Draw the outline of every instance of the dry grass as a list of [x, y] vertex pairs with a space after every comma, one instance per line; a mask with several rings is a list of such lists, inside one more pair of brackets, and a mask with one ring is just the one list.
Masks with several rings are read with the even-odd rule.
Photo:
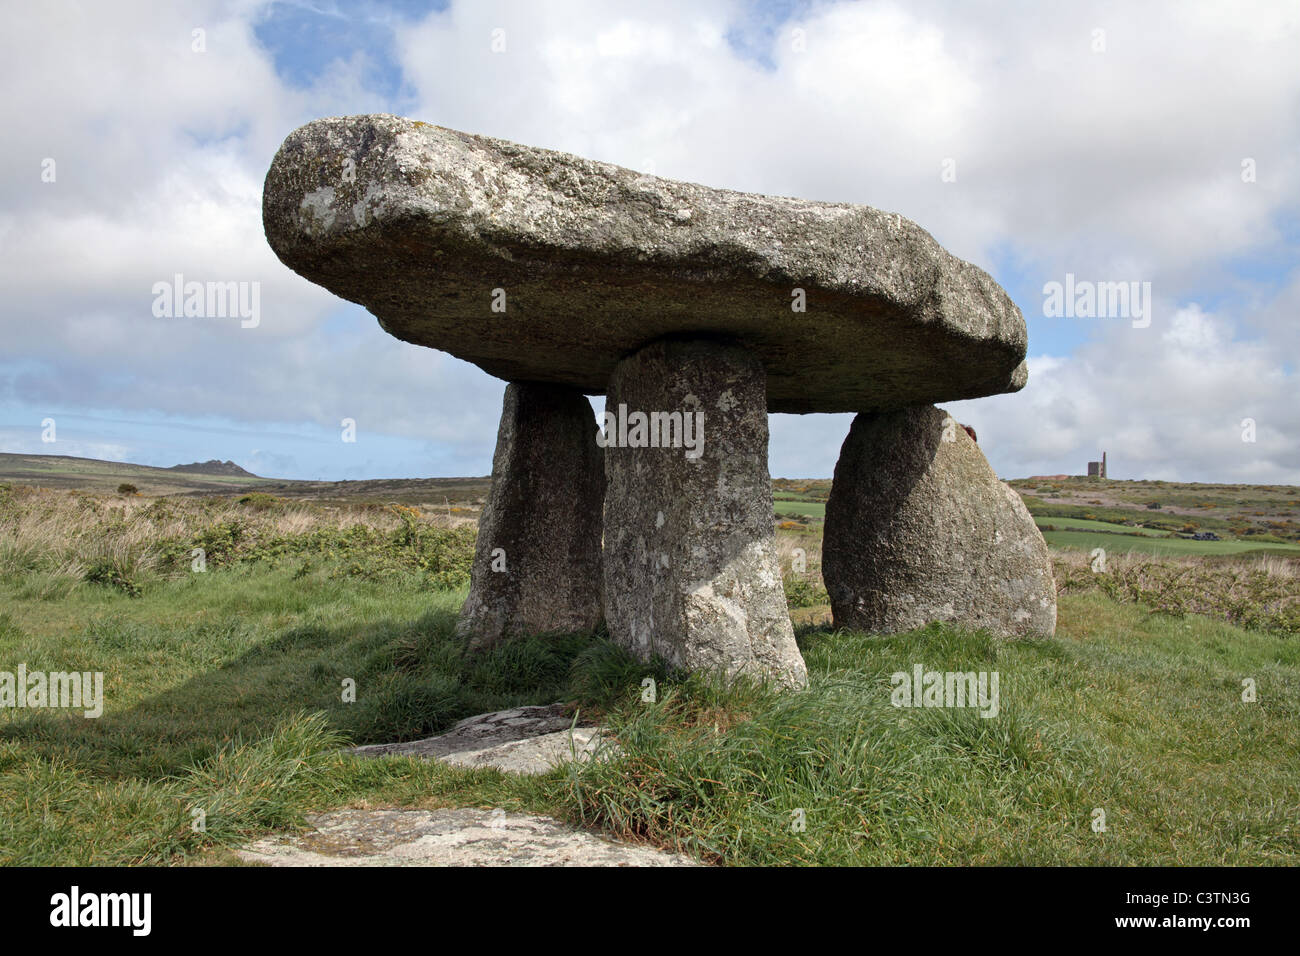
[[236, 498], [148, 498], [0, 485], [0, 573], [19, 574], [37, 572], [53, 578], [83, 579], [100, 567], [129, 580], [159, 570], [169, 545], [190, 541], [214, 527], [238, 526], [246, 539], [259, 540], [300, 536], [324, 529], [339, 531], [360, 527], [388, 533], [412, 524], [447, 529], [473, 523], [473, 519], [450, 517], [441, 512], [425, 514], [405, 504], [333, 506], [283, 501], [260, 493]]
[[820, 584], [821, 550], [821, 538], [815, 535], [778, 534], [776, 538], [777, 555], [782, 571], [787, 572], [797, 565], [798, 559], [802, 558], [806, 573]]
[[826, 605], [829, 601], [821, 574], [821, 541], [818, 535], [777, 533], [776, 539], [778, 560], [782, 575], [787, 601], [791, 610]]
[[1300, 635], [1300, 560], [1274, 556], [1247, 558], [1211, 558], [1203, 556], [1158, 556], [1134, 552], [1126, 555], [1108, 555], [1103, 568], [1094, 571], [1088, 554], [1078, 551], [1056, 551], [1052, 553], [1058, 593], [1096, 589], [1119, 601], [1143, 604], [1156, 611], [1174, 614], [1204, 614], [1244, 627]]

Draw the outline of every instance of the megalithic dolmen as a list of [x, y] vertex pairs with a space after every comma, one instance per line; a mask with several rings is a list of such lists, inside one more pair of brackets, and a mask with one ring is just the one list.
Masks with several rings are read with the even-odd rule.
[[[948, 254], [922, 228], [899, 216], [861, 206], [749, 194], [657, 178], [616, 166], [388, 115], [318, 119], [289, 135], [266, 176], [263, 213], [268, 241], [287, 266], [345, 299], [362, 304], [397, 338], [450, 353], [508, 382], [607, 396], [605, 429], [590, 423], [606, 471], [602, 524], [562, 547], [514, 531], [498, 507], [489, 525], [510, 540], [519, 574], [540, 574], [539, 552], [574, 563], [573, 580], [591, 581], [590, 542], [603, 536], [601, 601], [611, 636], [645, 659], [657, 654], [682, 667], [801, 685], [807, 676], [792, 633], [776, 558], [767, 457], [766, 412], [852, 412], [874, 414], [1019, 390], [1026, 382], [1027, 327], [1016, 305], [985, 272]], [[482, 572], [482, 547], [463, 624], [483, 644], [526, 630], [572, 628], [573, 600], [559, 600], [550, 617], [522, 581], [506, 586]], [[589, 447], [569, 440], [551, 456], [526, 456], [530, 466], [576, 476], [590, 473]], [[871, 600], [875, 581], [845, 573], [836, 579], [837, 608]], [[839, 529], [827, 528], [827, 543], [853, 538], [860, 509], [842, 508]], [[567, 507], [551, 495], [519, 511], [546, 528], [546, 509]], [[530, 441], [519, 429], [548, 427], [539, 419], [512, 421], [511, 441]], [[521, 487], [507, 457], [493, 482]], [[919, 512], [902, 508], [894, 512], [914, 533]], [[509, 602], [532, 594], [526, 614]], [[854, 455], [855, 467], [873, 468], [868, 456]]]

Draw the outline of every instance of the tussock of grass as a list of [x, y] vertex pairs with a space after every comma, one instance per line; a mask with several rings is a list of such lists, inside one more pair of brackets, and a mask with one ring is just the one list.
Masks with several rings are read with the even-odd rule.
[[339, 797], [339, 782], [328, 773], [344, 760], [337, 751], [342, 739], [320, 715], [297, 714], [284, 719], [264, 737], [251, 741], [233, 740], [205, 760], [179, 774], [159, 779], [104, 779], [61, 760], [40, 761], [22, 760], [18, 746], [10, 741], [0, 746], [0, 798], [7, 812], [0, 818], [0, 862], [30, 865], [70, 865], [92, 861], [100, 865], [160, 864], [208, 846], [232, 846], [264, 830], [299, 827], [303, 813], [318, 803]]
[[[781, 695], [752, 687], [723, 690], [694, 678], [669, 687], [657, 705], [644, 704], [632, 694], [611, 717], [625, 756], [617, 762], [583, 768], [569, 778], [563, 805], [570, 818], [631, 838], [677, 848], [719, 862], [753, 864], [1001, 864], [1294, 863], [1300, 856], [1295, 725], [1267, 707], [1242, 704], [1240, 674], [1253, 673], [1279, 707], [1300, 700], [1295, 644], [1264, 636], [1233, 642], [1241, 632], [1196, 617], [1194, 625], [1124, 609], [1097, 595], [1065, 598], [1063, 639], [1006, 643], [940, 626], [885, 638], [812, 629], [801, 637], [813, 681], [807, 692]], [[997, 670], [1001, 675], [1001, 714], [986, 720], [975, 710], [894, 708], [888, 675], [917, 663], [934, 670]], [[1102, 636], [1072, 632], [1075, 617], [1116, 624]], [[1108, 832], [1092, 831], [1093, 809], [1107, 810]], [[1266, 660], [1281, 649], [1284, 666]]]
[[[933, 628], [904, 640], [814, 633], [805, 648], [815, 681], [803, 694], [780, 694], [750, 685], [725, 689], [693, 677], [670, 687], [657, 705], [629, 702], [612, 721], [626, 755], [619, 763], [590, 767], [572, 778], [565, 805], [574, 817], [628, 837], [671, 846], [713, 860], [775, 865], [946, 862], [967, 861], [957, 830], [974, 818], [1001, 818], [1030, 792], [1010, 784], [1018, 773], [1035, 776], [1041, 788], [1078, 797], [1086, 747], [1065, 731], [1024, 713], [989, 722], [972, 711], [898, 710], [889, 703], [889, 674], [923, 657], [926, 667], [986, 668], [995, 656], [987, 637]], [[944, 831], [952, 831], [948, 847], [931, 845]], [[801, 810], [805, 829], [795, 824]]]

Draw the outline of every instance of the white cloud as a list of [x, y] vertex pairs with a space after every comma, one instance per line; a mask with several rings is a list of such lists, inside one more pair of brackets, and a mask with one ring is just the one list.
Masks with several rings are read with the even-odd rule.
[[[999, 250], [1017, 258], [1032, 278], [1151, 279], [1168, 320], [1143, 331], [1098, 323], [1092, 343], [1072, 354], [1034, 357], [1027, 391], [960, 406], [1002, 474], [1070, 470], [1109, 441], [1113, 460], [1169, 476], [1300, 480], [1294, 452], [1300, 273], [1279, 293], [1232, 276], [1227, 264], [1267, 253], [1276, 261], [1300, 213], [1300, 75], [1293, 66], [1300, 21], [1295, 4], [1103, 3], [1006, 8], [940, 2], [815, 4], [770, 38], [770, 69], [739, 55], [726, 39], [754, 9], [735, 0], [665, 0], [650, 7], [583, 0], [457, 3], [400, 32], [396, 55], [423, 119], [723, 187], [872, 204], [913, 218], [956, 253], [988, 268]], [[373, 321], [282, 267], [264, 242], [260, 218], [260, 184], [280, 139], [311, 116], [393, 108], [365, 84], [369, 51], [332, 62], [306, 91], [284, 85], [251, 29], [265, 3], [191, 0], [167, 4], [27, 4], [8, 12], [0, 52], [6, 149], [0, 153], [0, 325], [5, 355], [25, 360], [3, 389], [34, 403], [221, 416], [252, 423], [309, 422], [331, 427], [347, 415], [389, 434], [423, 438], [478, 456], [494, 435], [502, 385], [461, 362], [388, 339]], [[180, 272], [188, 278], [261, 282], [263, 321], [255, 331], [211, 320], [156, 320], [149, 311], [152, 284]], [[830, 416], [772, 419], [774, 474], [829, 474], [848, 420]], [[1234, 422], [1251, 414], [1259, 423], [1257, 444], [1241, 447]], [[57, 183], [39, 181], [44, 157], [57, 160]], [[1259, 181], [1242, 183], [1240, 162], [1254, 159]], [[943, 159], [956, 160], [957, 182], [939, 180]], [[193, 29], [205, 29], [206, 53], [191, 51]], [[1094, 28], [1105, 29], [1106, 52], [1091, 51]], [[494, 29], [504, 30], [505, 53], [491, 52]], [[1031, 351], [1044, 326], [1031, 315]]]
[[[1030, 384], [1019, 394], [945, 405], [954, 416], [977, 429], [981, 447], [1001, 474], [1010, 477], [1034, 474], [1083, 473], [1086, 462], [1107, 451], [1111, 477], [1261, 483], [1296, 482], [1300, 477], [1300, 413], [1295, 378], [1282, 373], [1275, 351], [1263, 342], [1232, 339], [1233, 323], [1193, 304], [1177, 310], [1164, 333], [1116, 322], [1103, 327], [1097, 339], [1069, 358], [1030, 357]], [[1243, 419], [1256, 420], [1255, 442], [1243, 441]]]

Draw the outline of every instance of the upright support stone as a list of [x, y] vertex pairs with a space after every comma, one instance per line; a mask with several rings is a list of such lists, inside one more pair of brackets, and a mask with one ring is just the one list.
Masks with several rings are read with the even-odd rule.
[[826, 511], [822, 566], [835, 626], [882, 632], [909, 630], [937, 620], [1014, 637], [1053, 634], [1056, 621], [1055, 585], [1046, 543], [1017, 493], [999, 480], [968, 432], [947, 414], [932, 406], [912, 406], [900, 410], [857, 414], [841, 450]]
[[743, 348], [704, 340], [659, 340], [618, 363], [608, 386], [605, 429], [607, 489], [605, 505], [605, 585], [607, 622], [612, 636], [644, 660], [658, 654], [674, 666], [732, 676], [745, 674], [791, 686], [805, 685], [808, 674], [793, 635], [775, 547], [772, 495], [767, 462], [768, 427], [764, 369], [758, 359]]
[[511, 383], [506, 389], [493, 464], [493, 484], [480, 521], [469, 595], [458, 623], [458, 633], [471, 637], [471, 649], [487, 648], [507, 638], [541, 633], [590, 631], [599, 625], [603, 615], [601, 561], [602, 512], [605, 483], [603, 455], [596, 442], [597, 430], [589, 400], [578, 390], [549, 384]]

